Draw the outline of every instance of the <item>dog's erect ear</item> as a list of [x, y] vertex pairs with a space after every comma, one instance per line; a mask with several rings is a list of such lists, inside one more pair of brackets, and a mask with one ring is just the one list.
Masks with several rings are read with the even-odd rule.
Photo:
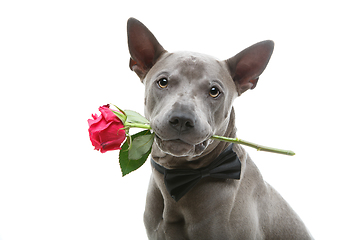
[[154, 36], [148, 29], [146, 26], [136, 19], [130, 18], [127, 23], [128, 43], [129, 51], [131, 56], [130, 61], [130, 69], [134, 71], [139, 76], [142, 81], [147, 73], [157, 60], [162, 53], [165, 52], [164, 48], [162, 47]]
[[227, 60], [226, 61], [229, 67], [231, 75], [234, 81], [238, 91], [239, 95], [249, 89], [254, 89], [257, 83], [259, 77], [266, 67], [269, 61], [273, 51], [274, 47], [274, 42], [269, 40], [267, 41], [259, 42], [245, 49], [233, 57]]

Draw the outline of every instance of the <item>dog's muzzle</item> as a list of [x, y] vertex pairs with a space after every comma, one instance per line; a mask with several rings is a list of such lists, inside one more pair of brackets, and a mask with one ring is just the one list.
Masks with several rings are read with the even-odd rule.
[[159, 149], [168, 154], [178, 157], [193, 157], [201, 155], [212, 141], [210, 138], [213, 134], [207, 116], [201, 112], [197, 112], [194, 103], [188, 104], [181, 104], [176, 102], [162, 114], [159, 114], [151, 120], [151, 125], [156, 135], [155, 142], [159, 148]]

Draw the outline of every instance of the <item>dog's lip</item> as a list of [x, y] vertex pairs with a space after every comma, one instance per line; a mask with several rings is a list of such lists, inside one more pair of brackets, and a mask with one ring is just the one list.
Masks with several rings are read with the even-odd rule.
[[207, 138], [204, 140], [198, 143], [191, 143], [183, 139], [179, 138], [168, 139], [164, 139], [159, 136], [156, 134], [155, 133], [155, 137], [159, 140], [163, 142], [167, 141], [176, 142], [183, 143], [195, 146], [200, 145], [205, 145], [206, 143], [209, 139], [210, 138]]
[[163, 139], [157, 135], [155, 135], [156, 141], [157, 144], [159, 148], [168, 153], [172, 155], [172, 151], [168, 149], [165, 147], [165, 150], [163, 147], [168, 143], [173, 143], [181, 145], [186, 144], [184, 145], [192, 146], [194, 153], [193, 151], [192, 156], [197, 156], [203, 153], [207, 147], [211, 142], [211, 139], [208, 138], [199, 143], [195, 143], [195, 144], [187, 142], [182, 139], [178, 138], [170, 139]]

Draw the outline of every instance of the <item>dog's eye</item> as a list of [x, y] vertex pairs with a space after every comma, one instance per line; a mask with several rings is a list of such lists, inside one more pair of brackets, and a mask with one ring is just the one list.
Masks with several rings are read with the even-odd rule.
[[159, 80], [158, 83], [159, 87], [164, 88], [166, 88], [168, 85], [168, 80], [165, 78], [163, 78]]
[[214, 98], [217, 98], [220, 94], [220, 90], [216, 87], [211, 87], [209, 93], [210, 96]]

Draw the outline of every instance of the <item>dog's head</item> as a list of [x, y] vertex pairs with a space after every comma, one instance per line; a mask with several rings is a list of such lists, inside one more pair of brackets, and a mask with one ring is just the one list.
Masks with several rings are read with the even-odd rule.
[[138, 20], [132, 18], [128, 19], [128, 40], [130, 55], [130, 67], [139, 77], [145, 85], [145, 115], [150, 121], [151, 126], [156, 134], [155, 144], [164, 153], [179, 157], [186, 157], [191, 160], [204, 153], [212, 144], [211, 135], [224, 135], [228, 128], [231, 114], [233, 100], [247, 90], [255, 88], [259, 77], [265, 68], [271, 56], [275, 44], [271, 41], [264, 41], [256, 44], [242, 51], [233, 57], [224, 61], [220, 61], [210, 56], [198, 53], [186, 52], [169, 53], [162, 47], [152, 33]]

